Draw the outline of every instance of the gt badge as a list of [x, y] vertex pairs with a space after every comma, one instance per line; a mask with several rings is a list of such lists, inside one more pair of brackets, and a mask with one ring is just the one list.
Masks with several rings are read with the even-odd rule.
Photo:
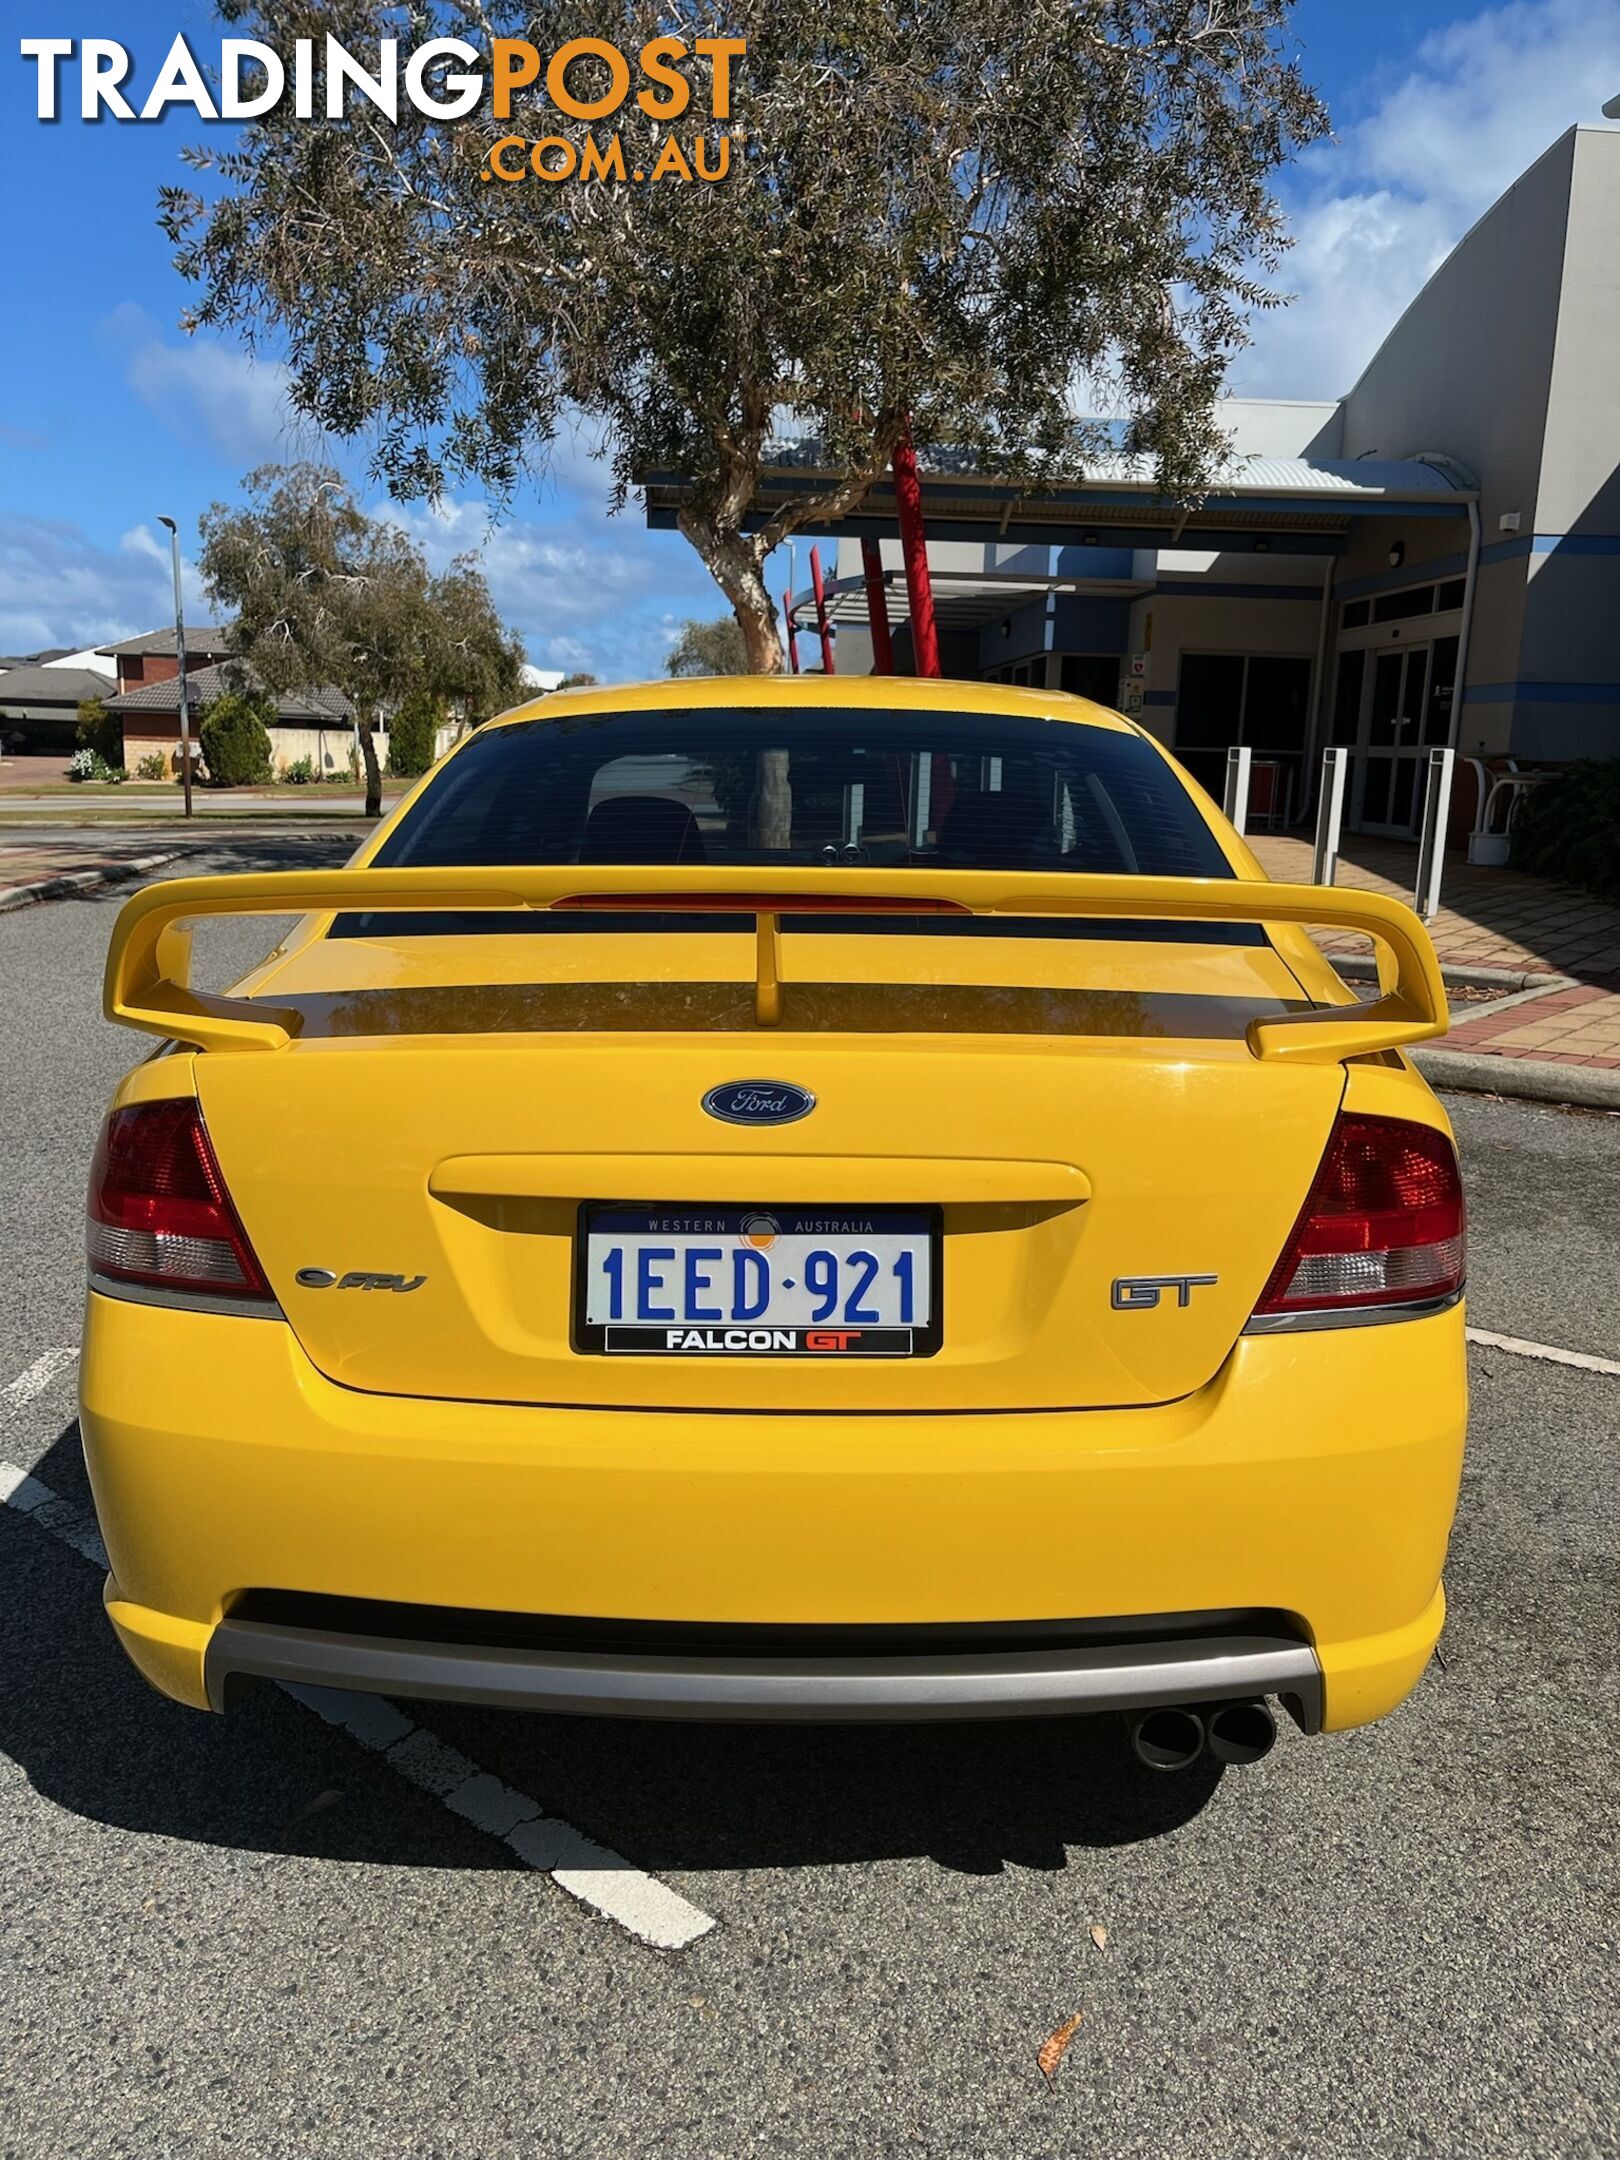
[[1184, 1308], [1190, 1304], [1193, 1288], [1217, 1284], [1218, 1277], [1212, 1274], [1178, 1276], [1154, 1276], [1114, 1279], [1111, 1290], [1111, 1304], [1115, 1310], [1150, 1310], [1159, 1306], [1164, 1293], [1174, 1290], [1177, 1307]]

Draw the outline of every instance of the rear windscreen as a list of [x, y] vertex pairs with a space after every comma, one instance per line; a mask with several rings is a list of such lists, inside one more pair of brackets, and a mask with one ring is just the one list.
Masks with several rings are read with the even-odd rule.
[[1022, 871], [1230, 877], [1232, 869], [1175, 773], [1148, 743], [1133, 735], [1062, 720], [935, 712], [687, 708], [673, 711], [568, 715], [488, 729], [449, 762], [375, 856], [379, 866], [607, 865], [952, 867]]

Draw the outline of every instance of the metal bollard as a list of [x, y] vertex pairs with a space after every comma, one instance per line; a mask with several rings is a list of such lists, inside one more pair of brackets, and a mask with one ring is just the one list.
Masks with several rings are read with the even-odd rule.
[[1318, 797], [1317, 824], [1313, 860], [1312, 883], [1332, 886], [1335, 881], [1341, 830], [1346, 779], [1351, 754], [1347, 748], [1339, 747], [1324, 750]]
[[1414, 899], [1414, 907], [1424, 921], [1430, 921], [1439, 909], [1447, 822], [1452, 788], [1455, 750], [1436, 747], [1428, 751], [1426, 778]]
[[1223, 802], [1224, 813], [1240, 835], [1246, 834], [1252, 752], [1251, 746], [1241, 745], [1228, 748]]

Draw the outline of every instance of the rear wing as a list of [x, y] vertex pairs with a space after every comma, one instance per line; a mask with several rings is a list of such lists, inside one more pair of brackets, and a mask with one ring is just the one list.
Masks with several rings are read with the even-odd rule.
[[266, 1001], [198, 992], [190, 988], [190, 922], [200, 918], [245, 915], [280, 916], [382, 911], [495, 912], [538, 910], [752, 914], [755, 919], [755, 1013], [760, 1027], [781, 1025], [791, 987], [783, 980], [778, 922], [783, 914], [953, 914], [1179, 921], [1315, 924], [1369, 935], [1380, 944], [1379, 998], [1250, 1021], [1245, 1038], [1255, 1057], [1323, 1063], [1398, 1047], [1441, 1035], [1448, 1024], [1444, 987], [1431, 942], [1415, 914], [1401, 902], [1369, 892], [1246, 880], [930, 869], [786, 868], [781, 870], [557, 865], [533, 868], [350, 868], [181, 879], [151, 885], [125, 902], [114, 929], [105, 974], [104, 1009], [108, 1019], [208, 1050], [282, 1050], [299, 1034], [301, 1014]]

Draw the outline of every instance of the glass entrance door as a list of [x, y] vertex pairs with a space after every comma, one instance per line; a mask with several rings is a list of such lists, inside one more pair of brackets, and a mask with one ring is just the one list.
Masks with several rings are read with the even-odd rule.
[[1353, 823], [1360, 830], [1404, 837], [1414, 835], [1422, 809], [1422, 770], [1427, 749], [1448, 739], [1458, 643], [1454, 636], [1426, 645], [1374, 652], [1363, 679]]

